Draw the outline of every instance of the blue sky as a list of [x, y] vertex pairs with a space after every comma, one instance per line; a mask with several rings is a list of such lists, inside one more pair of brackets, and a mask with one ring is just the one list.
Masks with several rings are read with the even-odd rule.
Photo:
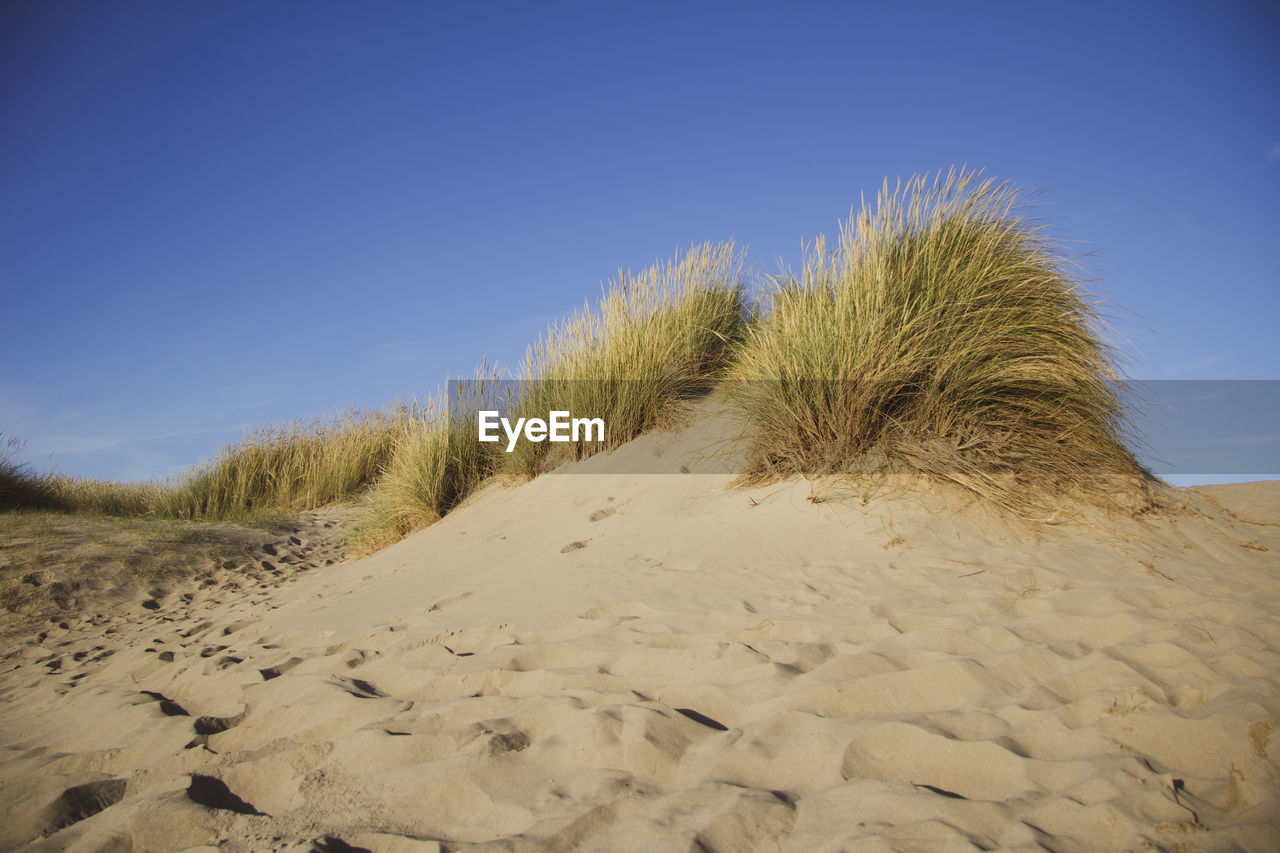
[[621, 267], [637, 269], [698, 242], [736, 238], [763, 274], [798, 259], [802, 242], [827, 233], [885, 179], [966, 164], [1043, 194], [1035, 209], [1086, 262], [1112, 317], [1133, 378], [1280, 379], [1280, 75], [1280, 7], [1268, 2], [663, 3], [141, 2], [10, 0], [0, 7], [0, 366], [0, 431], [27, 439], [24, 459], [40, 469], [129, 480], [171, 474], [211, 454], [247, 427], [427, 394], [486, 359], [513, 367], [548, 321], [576, 309]]

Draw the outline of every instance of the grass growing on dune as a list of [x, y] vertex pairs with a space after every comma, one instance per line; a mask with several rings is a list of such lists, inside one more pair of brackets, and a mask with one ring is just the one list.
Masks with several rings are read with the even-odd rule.
[[52, 474], [35, 474], [15, 462], [17, 445], [11, 440], [0, 467], [0, 509], [29, 509], [91, 514], [209, 520], [244, 519], [311, 509], [357, 496], [376, 480], [391, 458], [398, 435], [421, 416], [420, 406], [398, 403], [376, 411], [352, 411], [306, 423], [295, 422], [251, 431], [234, 444], [224, 446], [215, 458], [165, 482], [126, 483]]
[[1111, 353], [1097, 333], [1097, 318], [1048, 236], [1018, 215], [1016, 189], [954, 168], [944, 177], [917, 177], [890, 193], [887, 181], [873, 211], [865, 206], [844, 228], [834, 248], [819, 239], [806, 254], [800, 274], [774, 280], [768, 308], [737, 352], [732, 397], [748, 423], [748, 477], [757, 479], [804, 474], [855, 474], [882, 471], [915, 472], [954, 482], [999, 504], [1030, 514], [1043, 514], [1059, 489], [1089, 489], [1099, 475], [1139, 475], [1141, 470], [1121, 442], [1124, 426]]
[[476, 414], [480, 409], [501, 404], [492, 398], [500, 382], [482, 368], [476, 379], [455, 385], [467, 396], [446, 401], [438, 398], [427, 403], [417, 417], [405, 422], [396, 437], [394, 450], [386, 467], [370, 492], [367, 516], [350, 538], [357, 553], [371, 553], [402, 539], [410, 533], [434, 523], [468, 497], [496, 469], [498, 447], [478, 440]]
[[730, 243], [700, 245], [662, 264], [657, 262], [637, 275], [621, 272], [598, 301], [552, 327], [538, 344], [531, 348], [522, 367], [515, 415], [546, 418], [550, 410], [565, 410], [577, 416], [602, 418], [607, 426], [605, 441], [562, 444], [520, 442], [512, 454], [503, 454], [504, 468], [513, 473], [532, 477], [566, 458], [579, 459], [617, 446], [654, 427], [670, 421], [682, 397], [705, 390], [726, 365], [731, 344], [741, 335], [745, 310], [742, 282], [744, 257]]
[[[496, 472], [532, 477], [567, 458], [578, 459], [621, 444], [671, 419], [681, 397], [706, 388], [726, 363], [730, 344], [740, 336], [745, 309], [741, 285], [743, 258], [731, 244], [704, 245], [634, 275], [622, 272], [597, 302], [556, 325], [529, 351], [517, 382], [500, 382], [497, 373], [482, 368], [475, 379], [450, 383], [449, 397], [430, 403], [422, 417], [398, 434], [392, 458], [370, 495], [369, 514], [352, 539], [360, 552], [378, 550], [438, 520]], [[477, 413], [485, 408], [503, 411], [512, 422], [520, 416], [546, 418], [553, 409], [603, 420], [607, 427], [606, 440], [559, 445], [520, 441], [512, 453], [505, 453], [505, 438], [495, 443], [479, 442]]]
[[45, 492], [53, 501], [39, 508], [93, 515], [128, 516], [141, 516], [153, 514], [154, 509], [161, 501], [166, 486], [156, 482], [123, 482], [73, 476], [48, 474], [37, 478]]
[[418, 404], [397, 403], [376, 411], [351, 410], [332, 418], [316, 419], [309, 423], [294, 422], [252, 431], [234, 445], [224, 446], [215, 459], [193, 469], [157, 492], [151, 512], [162, 517], [197, 519], [227, 519], [311, 509], [355, 497], [375, 481], [390, 460], [400, 434], [422, 415]]
[[50, 492], [44, 479], [34, 474], [17, 460], [24, 443], [16, 436], [5, 437], [0, 433], [0, 479], [0, 512], [15, 509], [59, 509], [54, 495]]
[[37, 474], [17, 461], [24, 442], [11, 435], [0, 448], [0, 511], [25, 510], [111, 515], [143, 515], [149, 512], [162, 487], [154, 483], [128, 483], [54, 474]]
[[[706, 389], [727, 363], [729, 347], [741, 334], [745, 304], [741, 285], [743, 258], [731, 244], [706, 244], [634, 275], [621, 272], [597, 303], [552, 326], [544, 338], [529, 351], [516, 382], [500, 382], [497, 373], [482, 368], [475, 379], [450, 383], [449, 397], [430, 403], [423, 417], [398, 434], [394, 454], [370, 495], [369, 514], [352, 541], [361, 553], [376, 550], [438, 520], [496, 472], [532, 477], [567, 459], [578, 459], [619, 445], [671, 419], [682, 397]], [[477, 412], [487, 408], [502, 411], [513, 423], [517, 417], [546, 418], [553, 409], [605, 421], [606, 440], [553, 445], [520, 440], [512, 453], [505, 453], [506, 438], [494, 443], [479, 442]]]
[[[528, 353], [516, 383], [500, 383], [492, 371], [450, 386], [449, 397], [253, 431], [211, 460], [170, 481], [133, 484], [34, 473], [15, 462], [19, 448], [11, 438], [0, 450], [0, 507], [185, 519], [242, 519], [308, 509], [368, 494], [369, 513], [353, 544], [373, 551], [441, 518], [496, 472], [532, 477], [563, 462], [607, 450], [676, 420], [683, 401], [728, 378], [727, 396], [745, 418], [746, 480], [805, 475], [907, 472], [948, 480], [1027, 515], [1043, 515], [1062, 490], [1089, 491], [1113, 475], [1142, 478], [1142, 471], [1122, 442], [1125, 426], [1111, 353], [1099, 336], [1098, 319], [1050, 238], [1019, 215], [1018, 191], [971, 172], [953, 170], [932, 180], [915, 178], [891, 192], [886, 182], [874, 210], [866, 206], [844, 226], [834, 247], [819, 239], [807, 252], [799, 274], [776, 278], [763, 305], [748, 306], [743, 285], [745, 257], [731, 244], [705, 244], [634, 274], [620, 273], [596, 302], [554, 325]], [[479, 443], [475, 413], [481, 408], [498, 408], [512, 421], [560, 410], [606, 423], [605, 440], [558, 444], [520, 440], [508, 455], [505, 442]]]

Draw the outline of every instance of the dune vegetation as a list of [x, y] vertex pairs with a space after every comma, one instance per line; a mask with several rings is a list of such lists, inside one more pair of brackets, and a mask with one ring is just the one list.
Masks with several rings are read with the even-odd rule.
[[369, 492], [365, 516], [352, 534], [352, 545], [357, 553], [370, 553], [399, 540], [409, 533], [434, 523], [455, 507], [497, 470], [497, 446], [477, 441], [475, 414], [486, 404], [501, 405], [495, 397], [500, 384], [497, 374], [482, 366], [472, 380], [450, 383], [451, 395], [432, 398], [422, 408], [418, 416], [404, 423], [396, 435], [393, 452]]
[[[529, 350], [513, 381], [487, 368], [430, 400], [252, 431], [218, 456], [169, 481], [134, 484], [34, 473], [15, 462], [18, 447], [11, 439], [0, 461], [0, 508], [219, 521], [288, 513], [359, 498], [368, 508], [352, 544], [360, 551], [373, 551], [438, 520], [493, 475], [524, 478], [613, 447], [678, 418], [682, 402], [719, 385], [743, 421], [746, 482], [795, 476], [856, 476], [903, 471], [954, 483], [1021, 515], [1043, 517], [1062, 492], [1093, 494], [1114, 486], [1114, 474], [1138, 483], [1144, 474], [1125, 445], [1125, 413], [1117, 396], [1114, 357], [1101, 338], [1098, 315], [1052, 239], [1020, 214], [1018, 190], [970, 171], [954, 170], [933, 177], [915, 177], [891, 191], [887, 181], [876, 202], [843, 225], [837, 245], [815, 240], [799, 269], [768, 279], [758, 300], [748, 298], [744, 255], [731, 244], [705, 244], [635, 274], [620, 272], [595, 303], [557, 323]], [[484, 404], [516, 415], [560, 409], [602, 417], [609, 426], [606, 440], [554, 445], [522, 441], [511, 454], [477, 440], [475, 413]]]
[[873, 210], [866, 206], [843, 227], [836, 247], [817, 239], [807, 251], [799, 274], [784, 274], [771, 281], [765, 308], [737, 351], [729, 397], [748, 425], [746, 480], [799, 475], [913, 473], [955, 483], [1007, 509], [1035, 516], [1051, 513], [1062, 493], [1101, 492], [1115, 487], [1116, 475], [1140, 483], [1142, 472], [1124, 442], [1125, 414], [1118, 397], [1113, 354], [1100, 337], [1098, 317], [1051, 238], [1018, 214], [1018, 191], [972, 172], [953, 170], [944, 176], [916, 177], [891, 191], [886, 181]]
[[224, 447], [215, 459], [181, 476], [173, 488], [160, 488], [153, 510], [158, 515], [177, 518], [235, 518], [246, 514], [275, 513], [311, 509], [358, 496], [377, 479], [394, 453], [398, 438], [425, 415], [420, 404], [396, 402], [378, 411], [349, 410], [333, 418], [320, 418], [308, 423], [295, 422], [252, 431], [236, 444]]
[[609, 428], [604, 442], [580, 442], [557, 446], [544, 443], [520, 443], [504, 460], [504, 471], [532, 477], [568, 459], [580, 459], [624, 443], [655, 427], [670, 424], [681, 400], [708, 390], [727, 366], [731, 347], [741, 336], [746, 307], [743, 285], [744, 256], [731, 244], [704, 244], [663, 264], [654, 264], [636, 275], [621, 271], [596, 303], [554, 325], [528, 353], [511, 392], [515, 414], [542, 416], [554, 408], [602, 417]]
[[[551, 327], [543, 339], [530, 348], [515, 380], [502, 380], [498, 372], [481, 367], [473, 379], [450, 381], [447, 393], [429, 403], [425, 417], [401, 434], [390, 462], [371, 491], [367, 518], [352, 536], [357, 552], [375, 551], [444, 516], [491, 475], [530, 478], [564, 461], [580, 459], [617, 446], [652, 428], [672, 423], [682, 399], [705, 390], [726, 367], [731, 344], [740, 338], [745, 308], [742, 254], [728, 243], [701, 245], [663, 264], [654, 264], [635, 276], [624, 271], [606, 287], [599, 301]], [[496, 444], [477, 440], [477, 413], [486, 407], [520, 416], [544, 417], [553, 409], [590, 413], [610, 425], [605, 440], [553, 444], [521, 442], [508, 454]]]
[[23, 445], [22, 440], [16, 436], [0, 436], [0, 511], [25, 510], [130, 516], [147, 514], [158, 486], [147, 483], [127, 483], [53, 474], [36, 474], [19, 461]]
[[0, 468], [0, 509], [36, 509], [92, 514], [201, 520], [245, 520], [306, 510], [353, 498], [366, 490], [383, 471], [394, 450], [398, 437], [423, 417], [423, 408], [416, 403], [395, 403], [376, 411], [351, 410], [330, 418], [318, 418], [308, 423], [294, 422], [251, 431], [234, 444], [224, 446], [216, 457], [164, 482], [127, 483], [55, 474], [35, 474], [16, 462], [18, 442], [12, 442]]

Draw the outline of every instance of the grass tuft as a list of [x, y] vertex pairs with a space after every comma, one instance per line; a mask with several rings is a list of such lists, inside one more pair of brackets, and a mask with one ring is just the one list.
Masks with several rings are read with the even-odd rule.
[[234, 445], [224, 446], [216, 458], [188, 472], [155, 493], [151, 510], [157, 516], [184, 519], [239, 519], [311, 509], [356, 497], [376, 479], [392, 456], [398, 436], [421, 415], [418, 404], [397, 402], [383, 409], [371, 411], [350, 410], [331, 418], [319, 418], [307, 424], [295, 422], [252, 431]]
[[398, 435], [421, 414], [416, 404], [396, 403], [377, 411], [352, 410], [331, 418], [319, 418], [307, 424], [297, 422], [251, 431], [235, 444], [224, 446], [215, 458], [165, 482], [128, 483], [52, 474], [35, 474], [15, 461], [22, 443], [10, 438], [0, 462], [0, 509], [47, 510], [88, 514], [210, 520], [245, 520], [315, 508], [356, 497], [374, 481], [389, 461]]
[[500, 386], [496, 375], [481, 367], [476, 379], [454, 384], [464, 396], [455, 395], [447, 403], [439, 398], [428, 402], [418, 416], [404, 422], [396, 436], [394, 450], [384, 470], [369, 494], [368, 514], [349, 539], [354, 551], [361, 554], [370, 553], [395, 543], [412, 532], [435, 523], [468, 496], [496, 471], [496, 446], [478, 441], [476, 414], [480, 409], [500, 404], [491, 398]]
[[741, 335], [746, 307], [742, 284], [744, 256], [730, 243], [700, 245], [664, 263], [656, 263], [636, 275], [621, 271], [595, 304], [552, 326], [541, 340], [529, 350], [521, 371], [515, 415], [546, 418], [551, 410], [565, 410], [576, 416], [602, 418], [607, 426], [605, 440], [559, 444], [521, 442], [511, 454], [502, 454], [506, 471], [532, 477], [568, 459], [579, 459], [619, 446], [650, 429], [671, 422], [683, 398], [705, 391], [726, 366], [731, 346]]
[[52, 496], [54, 502], [44, 508], [89, 515], [134, 516], [153, 515], [165, 492], [165, 486], [158, 482], [121, 482], [63, 475], [47, 474], [38, 478], [46, 492]]
[[126, 483], [46, 473], [38, 475], [18, 461], [24, 442], [16, 436], [9, 436], [0, 447], [0, 511], [34, 511], [73, 512], [98, 515], [143, 515], [148, 513], [161, 487], [153, 483]]
[[59, 510], [63, 508], [49, 485], [48, 478], [35, 475], [29, 468], [18, 461], [24, 443], [19, 437], [0, 434], [0, 511], [21, 510]]
[[1111, 351], [1099, 337], [1097, 316], [1050, 238], [1018, 213], [1019, 191], [974, 172], [953, 169], [944, 175], [916, 177], [891, 191], [886, 181], [873, 211], [866, 206], [842, 228], [837, 247], [818, 239], [807, 251], [799, 277], [787, 273], [772, 282], [767, 305], [738, 349], [730, 397], [749, 425], [746, 441], [748, 480], [804, 475], [911, 472], [949, 481], [1024, 515], [1044, 516], [1061, 489], [1095, 492], [1102, 476], [1141, 477], [1142, 471], [1122, 442], [1124, 423]]

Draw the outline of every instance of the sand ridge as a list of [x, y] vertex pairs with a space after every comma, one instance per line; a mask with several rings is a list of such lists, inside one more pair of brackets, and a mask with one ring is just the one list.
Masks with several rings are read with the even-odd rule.
[[[317, 569], [264, 592], [174, 612], [147, 612], [100, 641], [113, 654], [70, 661], [52, 672], [34, 654], [13, 661], [3, 676], [0, 849], [52, 849], [400, 850], [1276, 850], [1280, 820], [1280, 577], [1280, 483], [1177, 493], [1189, 511], [1033, 530], [941, 493], [915, 492], [860, 501], [801, 482], [739, 490], [682, 434], [651, 434], [615, 452], [517, 487], [492, 485], [434, 527], [367, 559]], [[635, 475], [626, 454], [648, 454], [659, 474]]]

